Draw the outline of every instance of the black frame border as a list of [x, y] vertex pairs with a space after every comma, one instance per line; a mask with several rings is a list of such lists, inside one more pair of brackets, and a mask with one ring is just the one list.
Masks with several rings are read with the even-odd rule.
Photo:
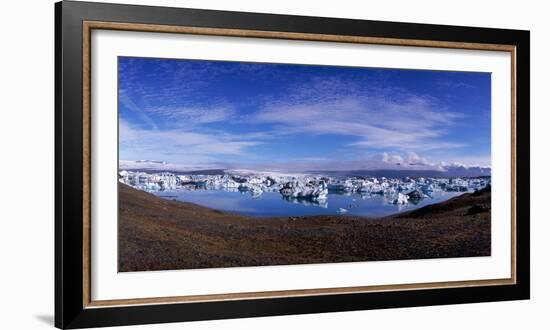
[[[59, 328], [77, 328], [205, 320], [389, 308], [530, 299], [530, 149], [529, 123], [530, 117], [530, 31], [388, 22], [296, 16], [144, 6], [63, 1], [55, 4], [55, 221], [55, 326]], [[516, 270], [516, 285], [504, 285], [327, 295], [223, 301], [113, 307], [85, 308], [83, 301], [83, 165], [83, 82], [82, 63], [83, 21], [100, 21], [253, 30], [424, 40], [512, 45], [516, 47]]]

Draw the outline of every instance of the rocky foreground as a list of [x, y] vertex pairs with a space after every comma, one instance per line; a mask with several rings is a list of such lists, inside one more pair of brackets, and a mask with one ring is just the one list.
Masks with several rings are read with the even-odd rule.
[[319, 263], [486, 256], [491, 254], [490, 188], [462, 195], [441, 203], [379, 219], [368, 219], [364, 217], [337, 215], [298, 217], [256, 218], [227, 213], [184, 202], [166, 200], [119, 183], [119, 271], [136, 271], [254, 266]]

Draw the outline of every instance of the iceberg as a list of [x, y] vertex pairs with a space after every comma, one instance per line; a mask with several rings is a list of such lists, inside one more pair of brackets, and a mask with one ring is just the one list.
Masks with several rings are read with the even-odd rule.
[[300, 199], [322, 200], [326, 200], [328, 196], [328, 189], [326, 184], [324, 181], [316, 182], [311, 181], [305, 184], [299, 181], [291, 181], [284, 184], [282, 188], [278, 191], [285, 197], [288, 197]]
[[384, 202], [395, 205], [416, 204], [426, 197], [431, 197], [437, 192], [450, 192], [454, 193], [471, 192], [485, 188], [491, 184], [491, 177], [463, 178], [459, 177], [447, 178], [419, 177], [396, 178], [353, 176], [339, 176], [304, 174], [286, 174], [274, 172], [232, 171], [227, 171], [223, 174], [188, 174], [184, 175], [168, 172], [161, 172], [149, 173], [125, 169], [118, 172], [118, 180], [122, 183], [143, 190], [151, 192], [182, 189], [191, 190], [211, 190], [238, 191], [249, 194], [253, 198], [257, 198], [267, 192], [279, 193], [285, 200], [300, 204], [327, 207], [327, 202], [330, 197], [329, 193], [341, 195], [351, 195], [355, 194], [362, 199], [377, 198], [383, 198]]
[[405, 195], [409, 198], [407, 199], [414, 200], [420, 200], [424, 198], [425, 197], [423, 193], [421, 191], [417, 190], [414, 190]]
[[398, 193], [397, 196], [397, 198], [393, 200], [393, 204], [400, 205], [404, 205], [408, 203], [408, 200], [410, 198], [406, 195], [401, 193]]

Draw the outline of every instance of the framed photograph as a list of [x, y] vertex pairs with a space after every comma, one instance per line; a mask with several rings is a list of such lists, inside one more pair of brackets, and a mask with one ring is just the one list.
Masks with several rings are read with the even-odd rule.
[[75, 328], [340, 311], [529, 299], [529, 31], [340, 19], [62, 1], [56, 4], [56, 327]]

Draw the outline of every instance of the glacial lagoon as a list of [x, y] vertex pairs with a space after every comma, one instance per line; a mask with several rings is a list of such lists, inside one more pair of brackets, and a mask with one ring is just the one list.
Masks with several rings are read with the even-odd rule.
[[490, 177], [464, 178], [435, 178], [425, 177], [414, 178], [358, 177], [302, 174], [295, 175], [275, 173], [231, 173], [204, 175], [185, 175], [168, 172], [150, 173], [123, 170], [119, 174], [120, 182], [141, 190], [145, 190], [162, 198], [192, 203], [216, 210], [257, 217], [306, 216], [343, 214], [363, 216], [375, 218], [411, 210], [432, 204], [439, 203], [467, 192], [472, 192], [490, 185]]
[[340, 193], [329, 192], [326, 200], [316, 202], [304, 199], [286, 198], [278, 192], [267, 191], [256, 197], [247, 192], [236, 189], [221, 189], [181, 189], [152, 192], [156, 195], [163, 198], [192, 203], [217, 210], [251, 216], [262, 217], [329, 215], [341, 214], [374, 217], [381, 217], [400, 212], [412, 210], [428, 205], [441, 202], [464, 193], [460, 192], [434, 191], [431, 195], [420, 200], [415, 203], [411, 202], [404, 205], [396, 205], [385, 196], [376, 194]]

